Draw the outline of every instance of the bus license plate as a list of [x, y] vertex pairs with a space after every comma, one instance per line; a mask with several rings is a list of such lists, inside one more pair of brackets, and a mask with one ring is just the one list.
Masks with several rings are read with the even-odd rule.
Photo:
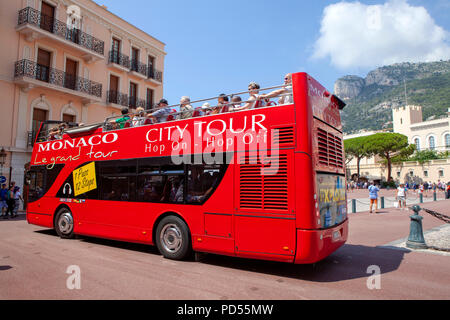
[[333, 241], [335, 241], [339, 239], [341, 234], [340, 235], [340, 231], [334, 231], [333, 234]]

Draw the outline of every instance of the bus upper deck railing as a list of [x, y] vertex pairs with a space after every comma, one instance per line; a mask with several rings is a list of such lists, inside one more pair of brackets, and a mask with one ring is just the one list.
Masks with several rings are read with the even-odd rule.
[[[244, 91], [240, 92], [192, 101], [187, 104], [192, 106], [192, 109], [182, 111], [178, 111], [173, 108], [181, 107], [181, 103], [172, 105], [143, 110], [147, 114], [139, 118], [149, 119], [148, 115], [160, 109], [165, 108], [172, 109], [168, 114], [168, 118], [165, 122], [194, 118], [207, 117], [213, 115], [245, 111], [250, 109], [239, 110], [239, 107], [243, 107], [247, 103], [255, 103], [255, 100], [244, 100], [237, 102], [233, 102], [229, 101], [223, 104], [219, 104], [207, 106], [204, 105], [196, 107], [192, 105], [217, 99], [224, 97], [230, 98], [244, 94], [249, 94], [251, 91]], [[86, 125], [85, 124], [61, 130], [57, 133], [55, 127], [49, 128], [42, 128], [35, 142], [41, 142], [61, 139], [64, 134], [78, 134], [87, 133], [99, 128], [103, 128], [103, 131], [120, 130], [126, 128], [133, 127], [133, 117], [139, 115], [135, 114], [128, 114], [129, 118], [126, 122], [127, 125], [121, 128], [115, 125], [115, 120], [125, 117], [122, 115], [117, 115], [108, 117], [102, 122]], [[285, 88], [291, 91], [288, 93], [280, 94], [273, 98], [278, 98], [286, 96], [292, 96], [292, 85], [278, 85], [265, 88], [258, 89], [260, 92], [263, 91]], [[153, 125], [162, 122], [143, 122], [138, 126], [149, 125]], [[273, 107], [282, 106], [271, 100], [268, 106]], [[224, 111], [219, 109], [225, 106], [229, 107]], [[190, 116], [185, 118], [181, 117], [185, 114], [190, 114]]]

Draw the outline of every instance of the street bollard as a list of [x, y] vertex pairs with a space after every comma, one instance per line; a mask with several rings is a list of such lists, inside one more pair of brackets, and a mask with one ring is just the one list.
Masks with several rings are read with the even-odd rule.
[[356, 199], [352, 199], [352, 213], [356, 213]]
[[406, 245], [408, 248], [417, 249], [427, 249], [428, 247], [425, 242], [423, 234], [422, 221], [423, 217], [419, 215], [419, 211], [422, 209], [416, 205], [412, 207], [414, 214], [410, 216], [411, 220], [410, 225], [410, 233]]
[[423, 194], [421, 194], [419, 195], [420, 201], [420, 203], [423, 203]]
[[436, 201], [437, 201], [437, 194], [435, 191], [433, 194], [433, 200]]
[[384, 198], [382, 195], [381, 200], [381, 209], [384, 209], [385, 205], [384, 202]]

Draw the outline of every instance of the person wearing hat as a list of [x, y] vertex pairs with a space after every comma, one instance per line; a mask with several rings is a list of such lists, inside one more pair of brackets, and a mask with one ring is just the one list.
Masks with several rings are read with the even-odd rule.
[[167, 119], [172, 110], [171, 109], [168, 105], [168, 101], [165, 99], [161, 99], [158, 104], [159, 109], [151, 113], [147, 114], [147, 117], [154, 119], [157, 122], [165, 122]]
[[13, 190], [14, 197], [15, 203], [14, 210], [13, 208], [13, 213], [12, 217], [16, 217], [17, 215], [18, 210], [20, 205], [20, 201], [24, 202], [23, 201], [23, 199], [21, 195], [20, 188], [21, 187], [15, 186]]

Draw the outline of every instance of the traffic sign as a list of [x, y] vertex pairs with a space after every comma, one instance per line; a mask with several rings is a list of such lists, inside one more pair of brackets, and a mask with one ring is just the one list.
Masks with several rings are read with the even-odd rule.
[[6, 182], [6, 180], [7, 180], [5, 176], [0, 176], [0, 182], [1, 184]]

